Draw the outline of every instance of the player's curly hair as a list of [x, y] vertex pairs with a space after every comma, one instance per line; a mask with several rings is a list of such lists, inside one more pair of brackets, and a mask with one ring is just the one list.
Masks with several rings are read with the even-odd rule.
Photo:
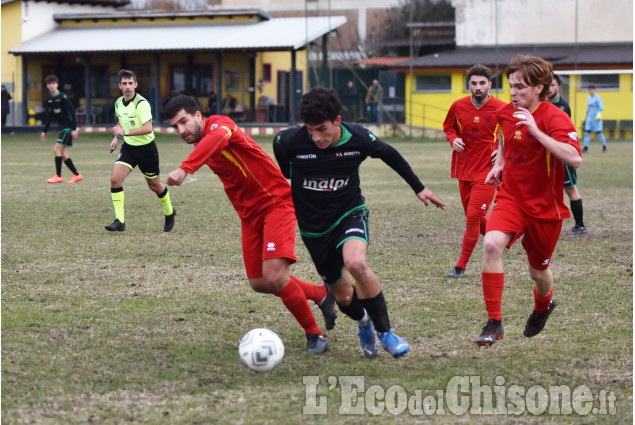
[[319, 124], [328, 121], [335, 121], [341, 112], [341, 100], [335, 90], [323, 87], [316, 87], [303, 94], [299, 107], [300, 120], [306, 124]]
[[486, 77], [490, 82], [492, 74], [490, 68], [487, 67], [481, 64], [477, 64], [468, 69], [466, 73], [467, 81], [468, 79], [468, 82], [472, 75], [473, 76], [481, 76]]
[[551, 63], [539, 57], [531, 55], [524, 55], [520, 54], [511, 59], [506, 72], [507, 77], [516, 72], [520, 72], [526, 84], [532, 87], [543, 85], [543, 88], [539, 96], [540, 100], [543, 100], [547, 97], [553, 74], [553, 67]]
[[45, 84], [53, 83], [59, 83], [59, 82], [58, 78], [54, 75], [47, 75], [44, 80]]

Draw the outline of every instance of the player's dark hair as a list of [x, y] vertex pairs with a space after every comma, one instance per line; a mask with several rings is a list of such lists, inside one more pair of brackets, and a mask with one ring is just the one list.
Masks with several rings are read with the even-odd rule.
[[60, 83], [59, 82], [58, 78], [54, 75], [47, 75], [44, 80], [45, 84], [48, 84], [53, 82], [58, 83]]
[[589, 84], [591, 85], [588, 85], [589, 90], [591, 88], [596, 89], [596, 86], [593, 84]]
[[481, 76], [486, 77], [490, 82], [491, 80], [491, 76], [492, 74], [490, 68], [487, 67], [481, 64], [477, 64], [468, 69], [467, 73], [466, 71], [466, 76], [468, 80], [473, 76]]
[[302, 95], [299, 107], [300, 120], [306, 124], [320, 124], [326, 121], [334, 122], [341, 112], [341, 102], [339, 96], [335, 90], [323, 87], [316, 87]]
[[130, 70], [122, 69], [117, 73], [119, 83], [121, 83], [122, 79], [125, 78], [132, 78], [135, 83], [137, 81], [135, 73]]
[[181, 110], [185, 110], [186, 113], [193, 115], [198, 111], [202, 111], [201, 110], [200, 106], [196, 100], [189, 96], [185, 95], [177, 95], [169, 100], [164, 108], [165, 118], [170, 119], [177, 115]]
[[539, 99], [543, 100], [547, 97], [553, 74], [553, 68], [551, 63], [539, 57], [531, 55], [524, 55], [520, 54], [511, 59], [506, 72], [507, 77], [516, 72], [520, 72], [526, 84], [532, 87], [543, 85], [543, 89], [539, 95]]
[[553, 79], [557, 81], [558, 86], [560, 86], [562, 81], [561, 80], [560, 76], [559, 75], [554, 73], [553, 75]]

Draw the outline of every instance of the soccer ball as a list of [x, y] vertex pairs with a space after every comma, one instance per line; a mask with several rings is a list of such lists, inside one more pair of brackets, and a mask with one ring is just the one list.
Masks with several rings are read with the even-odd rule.
[[250, 331], [242, 338], [239, 348], [239, 356], [242, 362], [250, 369], [259, 372], [265, 372], [273, 370], [282, 360], [284, 356], [284, 346], [282, 341], [276, 333], [268, 329], [261, 328], [257, 328]]

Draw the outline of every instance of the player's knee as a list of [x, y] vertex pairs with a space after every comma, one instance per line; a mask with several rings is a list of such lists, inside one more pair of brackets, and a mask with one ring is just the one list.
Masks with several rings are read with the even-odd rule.
[[361, 276], [365, 275], [369, 267], [364, 257], [358, 256], [354, 256], [352, 257], [344, 259], [345, 267], [353, 276], [357, 278]]
[[504, 250], [504, 245], [497, 239], [492, 237], [488, 237], [486, 234], [483, 244], [483, 250], [485, 258], [494, 258], [502, 256], [503, 248]]

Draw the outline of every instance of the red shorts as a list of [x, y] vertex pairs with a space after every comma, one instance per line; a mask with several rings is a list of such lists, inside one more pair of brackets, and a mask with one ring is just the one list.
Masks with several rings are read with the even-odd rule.
[[563, 220], [538, 220], [526, 215], [516, 204], [508, 200], [499, 200], [494, 207], [487, 221], [486, 232], [493, 231], [499, 231], [514, 234], [506, 248], [510, 248], [518, 238], [524, 234], [522, 241], [522, 245], [526, 252], [530, 266], [538, 270], [544, 270], [548, 268], [559, 237]]
[[459, 187], [461, 199], [466, 216], [469, 214], [485, 216], [493, 199], [495, 192], [495, 187], [492, 185], [488, 185], [480, 181], [469, 181], [459, 180]]
[[248, 279], [263, 277], [263, 269], [262, 264], [264, 260], [275, 258], [287, 258], [291, 265], [298, 260], [295, 254], [296, 224], [295, 211], [291, 199], [270, 209], [257, 220], [249, 221], [241, 220], [243, 258]]

